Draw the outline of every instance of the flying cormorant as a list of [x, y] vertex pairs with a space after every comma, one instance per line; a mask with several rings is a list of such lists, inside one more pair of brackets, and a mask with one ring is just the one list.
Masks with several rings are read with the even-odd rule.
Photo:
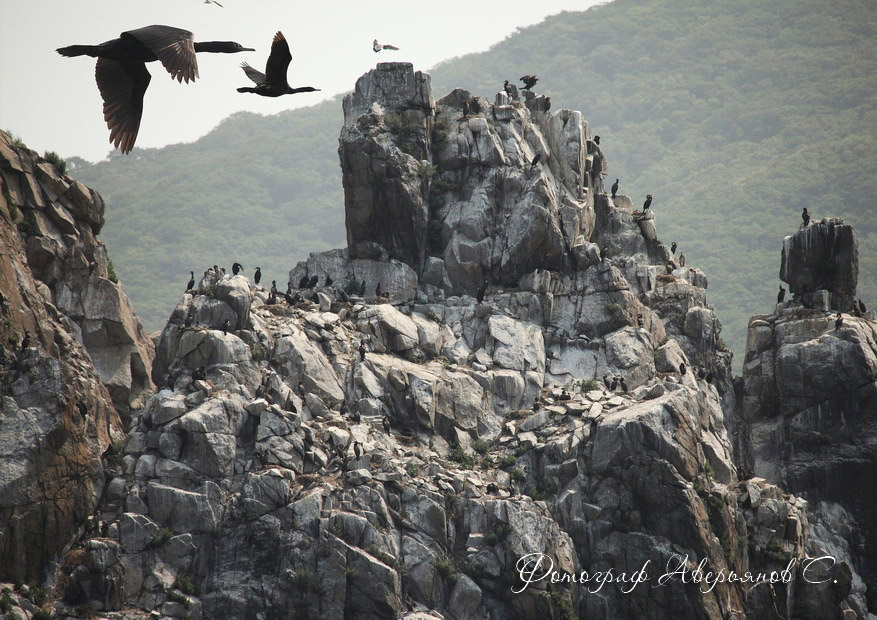
[[187, 285], [186, 291], [192, 290], [193, 289], [195, 284], [194, 273], [193, 271], [190, 271], [190, 279]]
[[381, 44], [376, 38], [373, 42], [373, 52], [377, 53], [383, 50], [399, 50], [399, 48], [390, 44]]
[[232, 271], [235, 276], [243, 269], [242, 265], [236, 262], [232, 264]]
[[803, 225], [804, 227], [808, 226], [811, 218], [807, 208], [803, 208], [802, 215]]
[[541, 159], [542, 154], [543, 153], [539, 152], [534, 157], [531, 163], [531, 169], [535, 168], [538, 164]]
[[258, 71], [245, 62], [240, 65], [249, 79], [255, 83], [256, 87], [238, 87], [237, 91], [243, 93], [247, 92], [269, 97], [276, 97], [288, 94], [319, 91], [320, 89], [310, 86], [294, 88], [290, 87], [287, 81], [287, 70], [292, 57], [286, 40], [279, 30], [274, 37], [271, 49], [264, 74]]
[[110, 142], [124, 153], [129, 153], [134, 146], [138, 133], [143, 110], [143, 98], [152, 77], [144, 64], [158, 59], [174, 80], [190, 82], [199, 77], [195, 52], [232, 53], [255, 50], [230, 41], [194, 42], [192, 33], [186, 30], [163, 25], [152, 25], [143, 28], [122, 32], [118, 38], [96, 45], [74, 45], [56, 49], [64, 57], [88, 56], [97, 58], [95, 77], [103, 102], [104, 118], [110, 131]]
[[257, 286], [260, 282], [261, 278], [261, 269], [260, 267], [256, 267], [254, 274], [254, 281]]
[[674, 240], [671, 245], [671, 254], [675, 256], [675, 252], [676, 252], [678, 246], [676, 242]]
[[308, 283], [307, 288], [313, 288], [317, 286], [318, 282], [318, 277], [319, 276], [315, 275], [310, 278], [310, 279]]
[[619, 186], [619, 180], [617, 177], [615, 181], [611, 187], [611, 197], [615, 199]]
[[522, 90], [530, 90], [538, 82], [539, 78], [534, 75], [525, 75], [519, 78], [525, 85]]
[[652, 202], [652, 195], [648, 193], [645, 201], [643, 205], [643, 209], [644, 211], [649, 209]]
[[780, 284], [779, 289], [777, 296], [777, 304], [783, 303], [786, 292], [786, 291], [782, 285], [781, 286]]
[[476, 299], [478, 304], [482, 304], [488, 285], [488, 281], [486, 278], [477, 290], [476, 295]]
[[298, 288], [300, 289], [304, 289], [308, 287], [309, 278], [305, 275], [300, 279]]
[[207, 4], [214, 4], [221, 7], [222, 8], [224, 8], [224, 6], [215, 0], [204, 0], [204, 3]]
[[835, 322], [835, 331], [839, 330], [843, 323], [843, 318], [841, 314], [842, 313], [837, 313], [837, 316]]
[[686, 373], [686, 366], [684, 362], [681, 362], [679, 366], [679, 369], [680, 375], [685, 375]]
[[607, 389], [611, 390], [611, 383], [606, 374], [604, 374], [602, 378], [605, 385]]

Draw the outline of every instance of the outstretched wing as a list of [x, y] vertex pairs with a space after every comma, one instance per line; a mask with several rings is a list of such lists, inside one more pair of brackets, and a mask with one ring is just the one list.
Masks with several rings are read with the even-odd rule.
[[270, 54], [266, 66], [266, 72], [267, 80], [273, 83], [278, 83], [283, 84], [287, 83], [287, 71], [289, 64], [292, 59], [288, 44], [282, 32], [278, 31], [274, 37]]
[[150, 74], [143, 63], [135, 61], [124, 64], [114, 60], [98, 57], [95, 75], [98, 87], [104, 102], [104, 117], [110, 132], [110, 142], [124, 153], [131, 152], [137, 137], [143, 109], [143, 97], [151, 78]]
[[193, 81], [199, 76], [192, 32], [185, 30], [163, 25], [154, 25], [121, 33], [121, 37], [132, 37], [150, 49], [174, 79], [179, 82], [186, 81]]
[[252, 67], [246, 62], [242, 62], [241, 67], [249, 79], [258, 85], [265, 83], [266, 79], [265, 75]]

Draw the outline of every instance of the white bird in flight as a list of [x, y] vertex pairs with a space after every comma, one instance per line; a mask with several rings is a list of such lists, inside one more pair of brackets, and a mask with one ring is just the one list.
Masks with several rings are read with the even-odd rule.
[[373, 51], [377, 53], [385, 49], [390, 50], [399, 50], [399, 48], [395, 46], [388, 44], [381, 44], [376, 38], [373, 43]]

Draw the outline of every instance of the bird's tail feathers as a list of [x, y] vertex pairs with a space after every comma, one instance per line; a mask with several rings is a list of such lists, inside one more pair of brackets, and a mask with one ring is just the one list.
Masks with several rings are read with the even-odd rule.
[[97, 46], [85, 45], [73, 45], [71, 46], [63, 47], [56, 50], [60, 55], [67, 57], [73, 57], [87, 55], [94, 56], [97, 48]]

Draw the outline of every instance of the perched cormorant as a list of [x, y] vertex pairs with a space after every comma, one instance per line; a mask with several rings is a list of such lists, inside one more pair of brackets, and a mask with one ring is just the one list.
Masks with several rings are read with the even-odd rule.
[[565, 388], [562, 388], [562, 391], [558, 398], [559, 401], [567, 401], [571, 399], [571, 395], [567, 392]]
[[642, 314], [641, 313], [637, 315], [637, 323], [638, 327], [643, 328], [644, 326], [644, 319]]
[[462, 105], [462, 113], [464, 118], [469, 116], [469, 103], [468, 101], [464, 101]]
[[544, 104], [544, 111], [547, 112], [550, 110], [551, 104], [550, 97], [545, 97]]
[[298, 288], [303, 289], [308, 288], [308, 286], [309, 278], [305, 275], [300, 279]]
[[542, 154], [543, 153], [539, 152], [534, 157], [531, 163], [531, 169], [535, 168], [541, 159]]
[[811, 218], [807, 208], [804, 208], [802, 212], [802, 217], [804, 227], [808, 226]]
[[674, 240], [671, 245], [671, 254], [675, 256], [675, 252], [676, 252], [678, 246], [676, 242]]
[[333, 282], [332, 278], [327, 274], [325, 279], [325, 283], [324, 286], [327, 287], [331, 286]]
[[267, 299], [266, 303], [269, 305], [273, 305], [277, 303], [277, 295], [275, 291], [271, 291]]
[[835, 322], [835, 331], [839, 330], [843, 323], [843, 318], [841, 314], [842, 313], [837, 313], [837, 316]]
[[471, 102], [470, 106], [472, 113], [478, 115], [481, 111], [481, 107], [477, 99], [478, 98], [473, 98]]
[[697, 378], [700, 379], [704, 379], [705, 377], [706, 372], [704, 368], [703, 367], [699, 367], [697, 373]]
[[376, 38], [373, 42], [373, 52], [377, 53], [383, 50], [399, 50], [399, 48], [390, 44], [381, 44]]
[[648, 193], [645, 201], [643, 205], [643, 209], [644, 211], [650, 208], [651, 202], [652, 204], [652, 195]]
[[477, 290], [476, 295], [476, 299], [478, 304], [482, 303], [485, 296], [486, 291], [488, 287], [488, 281], [486, 278]]
[[613, 377], [612, 382], [610, 387], [610, 391], [613, 392], [615, 391], [618, 385], [619, 377], [615, 376], [617, 377]]
[[628, 387], [623, 377], [619, 377], [620, 385], [621, 388], [624, 394], [628, 392]]
[[685, 265], [685, 257], [684, 253], [680, 253], [679, 260], [679, 265], [680, 267], [684, 267]]
[[777, 304], [783, 303], [786, 292], [786, 290], [780, 284], [779, 289], [777, 296]]
[[593, 139], [594, 143], [599, 146], [600, 144], [600, 137], [599, 135], [595, 135]]
[[611, 390], [611, 383], [608, 378], [608, 377], [605, 373], [602, 378], [605, 385], [607, 389]]
[[309, 280], [307, 288], [313, 288], [317, 286], [318, 284], [318, 276], [314, 275]]
[[375, 296], [380, 298], [381, 294], [380, 281], [376, 284], [375, 291]]
[[366, 345], [364, 340], [360, 341], [359, 352], [361, 361], [365, 360], [367, 350]]
[[190, 279], [187, 285], [186, 291], [192, 290], [193, 289], [195, 284], [194, 273], [193, 271], [190, 271]]
[[685, 375], [686, 373], [686, 366], [684, 362], [681, 362], [679, 366], [679, 369], [680, 375]]
[[260, 282], [261, 278], [261, 269], [260, 267], [256, 267], [254, 274], [254, 281], [257, 286]]
[[30, 343], [30, 336], [29, 332], [26, 331], [24, 338], [22, 339], [20, 348], [22, 352], [23, 351], [25, 350], [29, 347]]
[[867, 312], [866, 307], [864, 303], [860, 298], [858, 302], [859, 309], [863, 315]]
[[359, 296], [362, 297], [365, 295], [366, 283], [364, 279], [361, 283], [359, 290]]
[[619, 180], [617, 177], [615, 181], [611, 187], [611, 197], [615, 199], [619, 186]]
[[201, 380], [205, 380], [206, 376], [205, 367], [201, 366], [192, 371], [192, 381]]
[[342, 417], [346, 416], [348, 412], [348, 408], [347, 403], [346, 401], [342, 401], [342, 403], [339, 412]]
[[258, 71], [245, 62], [240, 65], [249, 79], [255, 83], [256, 87], [238, 87], [237, 91], [243, 93], [247, 92], [269, 97], [276, 97], [288, 94], [319, 91], [320, 89], [309, 86], [294, 88], [290, 87], [287, 81], [287, 70], [292, 57], [287, 43], [282, 32], [278, 31], [274, 37], [271, 49], [264, 74]]
[[705, 380], [709, 383], [711, 383], [714, 375], [712, 370], [711, 370], [706, 373]]
[[608, 260], [608, 245], [604, 244], [601, 250], [600, 255], [600, 261], [603, 262], [603, 261]]
[[382, 424], [384, 429], [386, 433], [390, 434], [391, 430], [390, 420], [389, 420], [388, 416], [384, 415], [382, 419]]
[[229, 328], [230, 330], [230, 324], [229, 319], [225, 319], [222, 330], [223, 331], [223, 335], [227, 335], [227, 332]]
[[503, 88], [506, 94], [510, 97], [512, 97], [512, 86], [510, 85], [508, 80], [505, 80], [504, 83]]
[[243, 268], [243, 266], [237, 262], [233, 263], [232, 268], [233, 275], [237, 275]]
[[362, 451], [362, 447], [361, 449], [362, 444], [358, 441], [355, 441], [354, 444], [353, 449], [354, 447], [354, 453], [357, 459], [361, 458]]
[[530, 90], [538, 82], [539, 78], [534, 75], [525, 75], [519, 78], [525, 85], [522, 90]]
[[152, 77], [144, 64], [158, 60], [176, 81], [194, 81], [198, 76], [196, 52], [231, 53], [254, 50], [231, 41], [193, 42], [193, 34], [186, 30], [163, 25], [152, 25], [143, 28], [122, 32], [118, 38], [96, 45], [74, 45], [56, 49], [64, 57], [89, 56], [97, 58], [95, 77], [103, 102], [104, 118], [110, 131], [110, 142], [124, 153], [130, 152], [137, 138], [143, 110], [143, 98]]
[[540, 407], [539, 397], [538, 396], [534, 398], [534, 401], [532, 406], [532, 410], [533, 412], [537, 412]]
[[85, 404], [80, 401], [76, 401], [76, 405], [78, 412], [82, 417], [86, 417], [87, 413], [87, 409], [85, 405]]
[[276, 280], [272, 280], [272, 285], [270, 291], [270, 292], [276, 296], [276, 295], [278, 292], [276, 285]]

